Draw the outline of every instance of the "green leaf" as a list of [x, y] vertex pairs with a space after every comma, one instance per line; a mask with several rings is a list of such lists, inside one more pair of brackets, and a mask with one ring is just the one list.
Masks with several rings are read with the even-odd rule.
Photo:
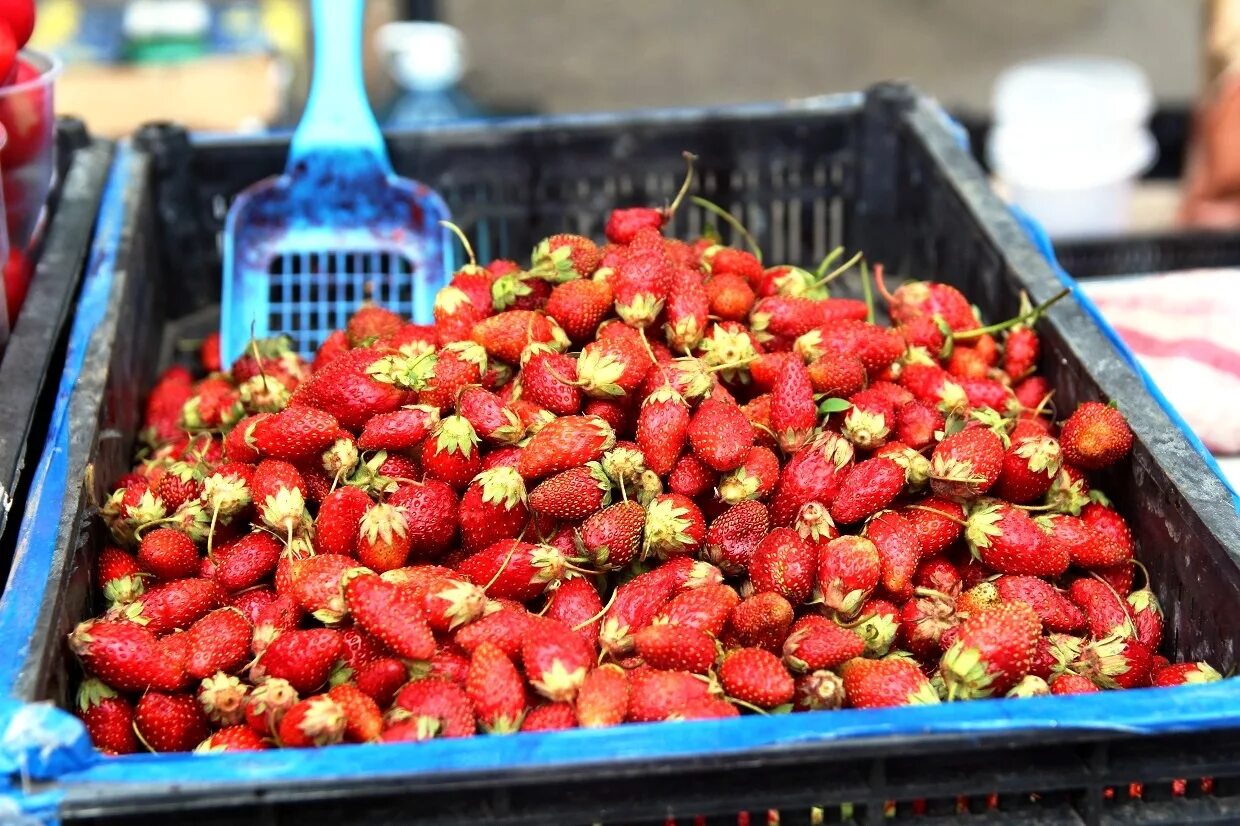
[[845, 399], [839, 398], [827, 398], [822, 401], [819, 406], [820, 413], [828, 415], [834, 413], [845, 411], [853, 407], [852, 403]]

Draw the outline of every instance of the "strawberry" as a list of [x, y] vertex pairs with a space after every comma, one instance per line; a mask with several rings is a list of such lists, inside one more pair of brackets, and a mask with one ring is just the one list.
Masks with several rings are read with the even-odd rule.
[[420, 455], [422, 466], [428, 477], [441, 480], [459, 491], [464, 489], [481, 468], [481, 462], [478, 446], [478, 436], [468, 420], [458, 414], [441, 419], [431, 435], [422, 443]]
[[241, 752], [266, 750], [270, 747], [253, 729], [246, 725], [235, 725], [217, 730], [195, 747], [194, 752], [201, 753]]
[[312, 693], [326, 682], [334, 664], [343, 651], [339, 633], [330, 629], [287, 630], [270, 643], [251, 671], [251, 677], [256, 680], [275, 678], [286, 680], [298, 693], [303, 695]]
[[416, 601], [423, 609], [427, 623], [433, 632], [446, 633], [471, 622], [482, 616], [487, 607], [487, 596], [480, 586], [454, 577], [450, 571], [427, 566], [395, 570], [384, 574], [381, 578], [400, 586], [414, 596]]
[[288, 681], [278, 678], [267, 678], [256, 684], [246, 697], [244, 712], [247, 724], [258, 734], [266, 736], [275, 734], [280, 720], [286, 712], [299, 701], [298, 694]]
[[400, 659], [385, 657], [363, 666], [358, 670], [355, 681], [359, 689], [375, 700], [377, 704], [385, 708], [390, 705], [397, 692], [409, 679], [409, 670]]
[[823, 616], [810, 614], [803, 617], [795, 623], [782, 648], [783, 662], [790, 671], [797, 673], [836, 668], [852, 658], [861, 656], [865, 650], [865, 643], [854, 630], [843, 628]]
[[492, 613], [486, 614], [478, 620], [463, 626], [455, 633], [453, 639], [456, 645], [464, 651], [470, 653], [484, 642], [494, 643], [511, 658], [519, 657], [522, 644], [533, 623], [533, 616], [523, 608], [512, 605], [507, 605]]
[[918, 452], [935, 444], [936, 434], [945, 429], [945, 420], [942, 414], [933, 406], [921, 401], [915, 400], [896, 408], [894, 437]]
[[1094, 570], [1123, 563], [1129, 558], [1125, 548], [1108, 536], [1096, 530], [1083, 519], [1061, 514], [1047, 514], [1036, 519], [1037, 524], [1045, 531], [1048, 543], [1063, 549], [1062, 553], [1066, 553], [1073, 565], [1089, 570]]
[[168, 510], [175, 510], [181, 507], [185, 502], [198, 499], [201, 493], [204, 475], [203, 464], [177, 461], [168, 466], [156, 485], [156, 493]]
[[1002, 576], [994, 582], [999, 596], [1004, 602], [1021, 601], [1033, 608], [1042, 624], [1050, 632], [1075, 633], [1084, 628], [1086, 619], [1084, 613], [1064, 594], [1042, 579], [1031, 576]]
[[[582, 411], [583, 395], [577, 384], [577, 361], [569, 356], [554, 351], [544, 345], [533, 345], [524, 352], [520, 377], [521, 399], [560, 416], [570, 416]], [[523, 418], [523, 423], [529, 428], [531, 423]]]
[[623, 722], [627, 714], [629, 701], [629, 682], [624, 671], [616, 665], [607, 664], [594, 669], [587, 674], [578, 691], [575, 702], [575, 712], [581, 728], [601, 728], [614, 726]]
[[1163, 611], [1156, 595], [1150, 589], [1147, 581], [1146, 587], [1131, 593], [1127, 596], [1128, 610], [1131, 616], [1137, 639], [1152, 651], [1156, 651], [1162, 640], [1164, 627]]
[[665, 322], [663, 328], [668, 346], [678, 352], [688, 352], [697, 348], [703, 337], [711, 310], [711, 300], [696, 271], [682, 270], [679, 277], [674, 280], [665, 307]]
[[695, 455], [708, 466], [717, 471], [730, 471], [743, 463], [753, 443], [753, 430], [741, 409], [734, 404], [708, 399], [700, 404], [691, 419], [688, 432], [689, 440]]
[[921, 554], [923, 558], [935, 556], [950, 547], [961, 535], [965, 510], [960, 504], [940, 497], [932, 496], [921, 501], [917, 507], [906, 507], [899, 510], [906, 520], [921, 544]]
[[905, 484], [905, 473], [902, 467], [892, 460], [884, 457], [873, 457], [854, 465], [843, 478], [830, 506], [831, 517], [839, 524], [847, 524], [861, 521], [888, 506], [902, 490]]
[[286, 748], [305, 748], [333, 745], [343, 741], [347, 724], [344, 712], [340, 705], [327, 694], [320, 694], [301, 700], [287, 711], [280, 720], [277, 731], [277, 741]]
[[806, 369], [815, 393], [837, 398], [846, 398], [861, 390], [865, 386], [866, 376], [865, 368], [859, 359], [853, 354], [844, 352], [826, 352], [809, 363]]
[[[1124, 518], [1114, 510], [1092, 501], [1081, 509], [1080, 517], [1085, 523], [1117, 544], [1122, 551], [1124, 559], [1131, 558], [1134, 554], [1134, 546], [1131, 531]], [[1124, 566], [1130, 571], [1132, 566]]]
[[341, 426], [360, 433], [369, 417], [398, 409], [409, 400], [407, 392], [395, 379], [393, 367], [399, 360], [409, 361], [397, 351], [377, 347], [350, 351], [341, 355], [316, 372], [298, 387], [293, 400], [303, 402], [333, 415]]
[[1153, 671], [1151, 683], [1154, 687], [1164, 687], [1214, 682], [1222, 679], [1222, 675], [1207, 663], [1202, 661], [1197, 662], [1172, 664]]
[[344, 739], [349, 742], [370, 742], [376, 740], [380, 735], [383, 723], [379, 706], [371, 697], [353, 685], [336, 685], [329, 690], [328, 695], [340, 708], [345, 718]]
[[880, 511], [869, 519], [865, 525], [864, 534], [876, 547], [880, 564], [880, 584], [893, 598], [906, 599], [914, 593], [912, 580], [921, 556], [921, 546], [917, 536], [908, 520], [895, 511]]
[[394, 655], [409, 660], [427, 660], [434, 654], [435, 640], [427, 623], [423, 607], [418, 603], [415, 593], [368, 573], [362, 573], [347, 580], [344, 589], [344, 598], [355, 623], [382, 642]]
[[482, 376], [487, 370], [487, 353], [481, 346], [470, 341], [458, 340], [445, 346], [438, 351], [425, 385], [418, 390], [418, 403], [443, 411], [452, 407], [460, 390], [467, 385], [480, 383]]
[[712, 521], [705, 538], [706, 557], [731, 573], [737, 573], [748, 569], [753, 553], [769, 529], [770, 521], [766, 507], [759, 502], [745, 501], [726, 510]]
[[517, 731], [524, 716], [526, 702], [524, 681], [510, 659], [500, 648], [490, 643], [483, 643], [475, 649], [470, 659], [465, 689], [475, 712], [478, 726], [486, 733], [505, 734]]
[[819, 670], [796, 678], [793, 705], [793, 710], [799, 711], [835, 710], [842, 707], [846, 698], [843, 679], [833, 671]]
[[668, 487], [670, 491], [694, 498], [713, 487], [718, 474], [704, 464], [695, 456], [691, 453], [682, 454], [677, 461], [668, 477]]
[[592, 338], [599, 324], [611, 312], [613, 299], [612, 287], [605, 281], [581, 279], [559, 284], [553, 288], [545, 308], [546, 313], [559, 324], [572, 342], [579, 344], [587, 342]]
[[854, 319], [836, 319], [816, 327], [797, 338], [794, 349], [807, 361], [813, 361], [828, 353], [852, 353], [861, 361], [869, 377], [876, 377], [904, 354], [906, 345], [903, 338], [895, 331]]
[[1051, 695], [1084, 694], [1101, 691], [1096, 684], [1086, 677], [1071, 673], [1063, 673], [1050, 680], [1049, 686]]
[[837, 492], [847, 470], [851, 467], [854, 454], [852, 445], [835, 433], [826, 430], [812, 442], [790, 458], [781, 472], [771, 504], [771, 522], [778, 526], [790, 525], [802, 506], [811, 501], [818, 501], [829, 507]]
[[405, 507], [386, 503], [375, 503], [365, 513], [360, 521], [355, 551], [358, 561], [363, 565], [377, 572], [382, 572], [403, 566], [409, 557], [411, 546]]
[[946, 437], [935, 447], [931, 459], [931, 485], [935, 494], [942, 497], [961, 500], [973, 499], [986, 493], [997, 481], [1002, 472], [1005, 454], [1003, 444], [999, 436], [987, 428], [972, 427]]
[[212, 676], [202, 679], [197, 692], [197, 699], [205, 715], [212, 724], [220, 727], [238, 725], [244, 721], [246, 700], [250, 687], [238, 678], [218, 671]]
[[284, 546], [269, 534], [263, 531], [252, 531], [229, 545], [226, 555], [221, 547], [216, 557], [215, 580], [222, 587], [233, 594], [252, 587], [269, 577], [275, 569]]
[[1045, 497], [1060, 469], [1061, 455], [1059, 443], [1048, 435], [1015, 439], [1005, 453], [1002, 471], [994, 489], [995, 495], [1016, 504], [1026, 504]]
[[556, 282], [573, 282], [578, 279], [588, 279], [598, 268], [602, 253], [593, 241], [583, 236], [568, 234], [557, 234], [542, 240], [535, 248], [531, 256], [531, 274]]
[[695, 628], [663, 623], [656, 623], [639, 630], [634, 636], [637, 653], [649, 667], [667, 670], [681, 670], [702, 674], [707, 673], [714, 664], [717, 652], [714, 638], [706, 632]]
[[818, 547], [818, 588], [821, 592], [824, 605], [844, 616], [854, 616], [879, 581], [881, 572], [881, 561], [875, 544], [867, 538], [855, 536], [840, 536]]
[[594, 664], [596, 656], [592, 647], [566, 625], [552, 620], [544, 619], [532, 625], [522, 644], [521, 657], [526, 676], [533, 688], [553, 702], [571, 702], [587, 673]]
[[959, 627], [959, 634], [940, 660], [940, 670], [947, 687], [949, 699], [984, 697], [1004, 694], [1029, 672], [1041, 630], [1041, 624], [1033, 608], [1017, 600], [990, 607], [965, 619]]
[[675, 493], [656, 495], [646, 506], [644, 522], [643, 558], [652, 557], [662, 559], [673, 556], [694, 554], [702, 545], [706, 534], [706, 525], [700, 509], [690, 498]]
[[320, 452], [330, 446], [335, 440], [339, 425], [331, 413], [304, 405], [293, 405], [255, 423], [250, 442], [263, 455], [274, 459], [293, 460], [304, 458]]
[[110, 605], [117, 604], [128, 604], [141, 596], [145, 590], [144, 575], [143, 569], [134, 556], [115, 546], [110, 545], [103, 548], [96, 563], [96, 580], [103, 595]]
[[924, 316], [939, 316], [951, 331], [957, 332], [975, 329], [978, 325], [977, 318], [967, 298], [957, 288], [938, 282], [914, 281], [903, 284], [890, 294], [882, 285], [881, 270], [875, 273], [880, 293], [888, 302], [888, 310], [893, 321], [898, 324], [904, 324]]
[[557, 336], [563, 336], [563, 332], [541, 312], [515, 309], [505, 311], [477, 322], [471, 331], [470, 338], [485, 349], [488, 356], [513, 364], [519, 364], [523, 348], [532, 343], [547, 343], [556, 341]]
[[1105, 583], [1088, 577], [1083, 577], [1076, 580], [1069, 586], [1068, 593], [1070, 599], [1085, 613], [1087, 626], [1091, 635], [1096, 639], [1117, 635], [1134, 635], [1136, 631], [1132, 621], [1128, 602]]
[[914, 597], [906, 602], [901, 610], [899, 636], [902, 645], [921, 661], [937, 661], [942, 652], [942, 640], [947, 631], [956, 627], [960, 618], [957, 614], [953, 594], [927, 589], [916, 591]]
[[558, 550], [548, 545], [535, 545], [517, 540], [501, 540], [468, 557], [457, 566], [458, 571], [478, 583], [485, 583], [487, 593], [492, 597], [502, 597], [526, 602], [555, 587], [565, 575], [567, 561]]
[[826, 508], [820, 503], [811, 501], [801, 507], [793, 523], [794, 528], [800, 536], [816, 548], [821, 545], [839, 536], [839, 532]]
[[[466, 490], [461, 500], [458, 513], [463, 547], [472, 553], [497, 541], [516, 537], [526, 525], [529, 513], [526, 504], [526, 492], [524, 482], [512, 467], [498, 467], [480, 472]], [[444, 549], [451, 540], [450, 527], [446, 520], [434, 520], [445, 528], [440, 535], [444, 542], [435, 542], [436, 552]]]
[[295, 560], [292, 564], [292, 587], [288, 593], [297, 603], [299, 607], [324, 624], [333, 625], [340, 623], [348, 613], [341, 592], [345, 574], [358, 567], [358, 561], [350, 556], [334, 554], [319, 554], [305, 559]]
[[406, 406], [393, 411], [376, 415], [367, 420], [358, 439], [357, 445], [359, 449], [367, 451], [378, 450], [387, 450], [398, 451], [413, 448], [423, 441], [436, 426], [439, 420], [439, 409], [427, 405]]
[[199, 556], [193, 540], [179, 531], [167, 528], [157, 528], [143, 536], [138, 550], [137, 561], [142, 568], [161, 580], [168, 581], [184, 578], [194, 575], [198, 568]]
[[854, 708], [884, 708], [911, 705], [937, 704], [941, 701], [927, 678], [912, 660], [897, 658], [876, 660], [855, 658], [843, 664], [840, 669], [848, 705]]
[[564, 581], [552, 594], [544, 614], [547, 618], [559, 621], [569, 626], [592, 647], [596, 645], [600, 626], [603, 603], [594, 585], [583, 576]]
[[609, 504], [612, 496], [612, 482], [597, 462], [591, 462], [586, 465], [565, 470], [539, 483], [530, 494], [529, 501], [530, 509], [542, 515], [573, 522], [582, 520]]
[[762, 647], [774, 651], [781, 651], [794, 619], [794, 608], [785, 598], [773, 592], [762, 592], [753, 595], [736, 605], [729, 616], [729, 631], [742, 645]]
[[458, 414], [471, 424], [478, 437], [488, 444], [497, 445], [514, 443], [524, 435], [524, 427], [517, 415], [510, 409], [493, 393], [480, 386], [465, 386], [457, 397], [456, 406]]
[[1065, 572], [1070, 563], [1067, 551], [1060, 545], [1047, 541], [1045, 535], [1034, 520], [1025, 512], [1000, 500], [988, 499], [978, 501], [971, 510], [967, 522], [965, 535], [973, 556], [989, 568], [999, 573], [1016, 575], [1057, 576]]
[[1063, 425], [1060, 435], [1060, 442], [1065, 460], [1076, 466], [1086, 470], [1098, 470], [1111, 466], [1130, 451], [1133, 441], [1133, 434], [1122, 414], [1113, 407], [1097, 402], [1084, 402], [1077, 408]]
[[1151, 679], [1151, 663], [1153, 652], [1141, 642], [1125, 634], [1116, 634], [1096, 639], [1083, 646], [1077, 659], [1070, 666], [1072, 671], [1088, 678], [1100, 688], [1112, 690], [1149, 686]]
[[708, 685], [690, 672], [647, 669], [632, 673], [629, 678], [630, 690], [627, 718], [628, 722], [654, 722], [669, 719], [691, 703], [710, 699]]
[[[405, 540], [408, 544], [408, 557], [416, 560], [435, 559], [452, 545], [456, 535], [457, 524], [460, 520], [457, 497], [453, 489], [447, 483], [428, 477], [424, 482], [402, 485], [389, 496], [386, 504], [400, 511], [404, 520], [406, 532]], [[367, 518], [363, 517], [360, 534], [365, 534], [367, 529]], [[503, 526], [498, 523], [495, 527], [497, 534]]]
[[638, 328], [649, 326], [658, 316], [669, 293], [675, 269], [663, 246], [642, 242], [640, 232], [634, 240], [641, 243], [631, 243], [615, 264], [612, 285], [614, 289], [616, 314], [628, 325]]
[[648, 207], [614, 208], [609, 214], [605, 227], [605, 235], [612, 244], [622, 245], [631, 243], [642, 229], [660, 229], [666, 221], [666, 215], [660, 210]]
[[780, 471], [780, 461], [771, 450], [762, 446], [755, 446], [750, 450], [742, 465], [722, 477], [717, 485], [720, 500], [733, 505], [748, 499], [764, 499], [773, 490], [779, 479]]
[[818, 413], [813, 397], [814, 392], [805, 364], [798, 359], [791, 359], [784, 363], [777, 381], [772, 390], [771, 417], [772, 428], [776, 434], [781, 448], [785, 453], [792, 453], [808, 443], [814, 433], [817, 423]]
[[101, 751], [111, 754], [129, 754], [138, 751], [138, 743], [134, 733], [133, 722], [134, 709], [131, 703], [97, 678], [88, 678], [80, 684], [77, 694], [77, 713], [84, 723], [92, 744]]
[[248, 619], [235, 608], [228, 607], [214, 610], [195, 622], [188, 631], [192, 639], [191, 650], [185, 665], [187, 675], [192, 679], [202, 679], [218, 671], [232, 673], [239, 669], [249, 658], [253, 629]]
[[619, 336], [614, 336], [607, 338], [600, 338], [584, 346], [577, 362], [576, 370], [581, 389], [589, 398], [606, 399], [622, 398], [634, 393], [642, 384], [652, 368], [652, 360], [641, 340]]
[[724, 690], [734, 699], [762, 708], [772, 708], [790, 702], [793, 697], [795, 687], [793, 679], [775, 655], [761, 648], [742, 648], [728, 654], [721, 665], [719, 674]]
[[185, 629], [209, 611], [222, 605], [224, 600], [223, 592], [213, 580], [201, 578], [190, 578], [172, 581], [151, 589], [140, 599], [125, 607], [123, 616], [146, 626], [148, 630], [157, 636], [162, 636], [176, 629]]
[[648, 625], [659, 611], [677, 591], [677, 584], [668, 574], [669, 563], [642, 574], [619, 586], [605, 615], [599, 634], [600, 646], [613, 656], [620, 656], [633, 650], [633, 634]]
[[751, 321], [755, 329], [762, 329], [771, 334], [791, 340], [795, 339], [827, 321], [828, 307], [820, 301], [805, 297], [785, 295], [763, 298], [754, 309]]
[[781, 595], [794, 605], [799, 605], [809, 598], [814, 589], [818, 566], [817, 551], [794, 530], [787, 528], [776, 528], [766, 535], [754, 550], [747, 569], [751, 581], [758, 592], [771, 591]]
[[362, 347], [392, 337], [406, 323], [397, 313], [374, 304], [367, 303], [361, 306], [347, 322], [345, 330], [351, 347]]
[[702, 631], [713, 637], [720, 637], [732, 612], [740, 602], [739, 596], [731, 586], [720, 584], [709, 584], [684, 591], [671, 598], [653, 617], [653, 622]]
[[681, 395], [669, 386], [665, 385], [647, 397], [642, 403], [637, 422], [636, 441], [644, 456], [647, 466], [662, 477], [670, 473], [688, 439], [690, 420], [689, 408]]
[[1014, 381], [1023, 378], [1035, 370], [1040, 356], [1040, 344], [1038, 335], [1031, 327], [1024, 325], [1017, 325], [1006, 332], [1002, 365], [1005, 373]]
[[565, 416], [553, 420], [535, 434], [522, 451], [517, 469], [527, 483], [598, 459], [615, 444], [615, 435], [611, 427], [599, 417], [577, 416]]
[[208, 735], [208, 726], [194, 697], [184, 694], [168, 694], [157, 692], [148, 692], [141, 697], [134, 708], [133, 727], [139, 739], [150, 751], [159, 752], [190, 751]]
[[521, 726], [521, 732], [558, 731], [571, 729], [577, 727], [577, 721], [574, 709], [571, 704], [563, 702], [548, 703], [532, 708], [526, 716]]
[[338, 488], [326, 496], [320, 503], [315, 524], [314, 546], [316, 551], [323, 554], [350, 555], [356, 552], [359, 531], [362, 519], [371, 506], [371, 500], [361, 489], [347, 485]]
[[747, 279], [741, 276], [728, 273], [714, 274], [704, 285], [709, 304], [709, 314], [722, 319], [737, 322], [745, 321], [754, 305], [756, 296]]

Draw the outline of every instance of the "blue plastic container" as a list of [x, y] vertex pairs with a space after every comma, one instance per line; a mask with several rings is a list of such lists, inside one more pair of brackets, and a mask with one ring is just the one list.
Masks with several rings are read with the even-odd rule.
[[[108, 189], [50, 431], [23, 523], [12, 579], [0, 605], [0, 643], [12, 653], [0, 666], [0, 692], [10, 698], [0, 718], [0, 760], [13, 784], [12, 809], [46, 819], [166, 823], [170, 816], [220, 824], [251, 817], [274, 823], [662, 823], [667, 816], [735, 822], [737, 813], [780, 809], [782, 823], [887, 823], [922, 812], [946, 821], [1100, 822], [1139, 815], [1148, 823], [1240, 815], [1240, 683], [1017, 701], [986, 701], [884, 711], [845, 711], [411, 744], [233, 755], [98, 756], [63, 705], [77, 677], [63, 636], [94, 611], [91, 566], [100, 536], [89, 507], [128, 466], [141, 397], [157, 370], [176, 355], [175, 341], [213, 329], [218, 271], [215, 235], [233, 193], [280, 168], [287, 146], [276, 141], [196, 141], [165, 127], [147, 131], [119, 156]], [[662, 202], [679, 184], [683, 148], [699, 154], [703, 195], [734, 210], [754, 231], [771, 261], [814, 262], [838, 242], [863, 251], [895, 272], [954, 282], [995, 319], [1014, 313], [1022, 290], [1039, 302], [1061, 289], [1061, 278], [995, 197], [934, 106], [902, 87], [884, 86], [862, 95], [828, 97], [791, 105], [514, 121], [389, 135], [393, 166], [437, 188], [482, 255], [524, 258], [536, 240], [556, 230], [599, 235], [610, 206]], [[1072, 298], [1058, 303], [1043, 322], [1044, 372], [1065, 408], [1092, 397], [1119, 399], [1138, 437], [1135, 449], [1104, 485], [1129, 519], [1167, 612], [1166, 653], [1233, 668], [1240, 631], [1240, 522], [1228, 492], [1095, 317]], [[686, 235], [702, 228], [705, 215], [685, 209], [671, 231]], [[1191, 778], [1185, 797], [1171, 795], [1175, 778]], [[1129, 797], [1130, 782], [1145, 783], [1141, 798]]]

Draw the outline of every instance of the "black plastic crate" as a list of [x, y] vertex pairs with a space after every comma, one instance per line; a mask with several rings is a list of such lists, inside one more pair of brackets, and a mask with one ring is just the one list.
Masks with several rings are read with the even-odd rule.
[[[83, 271], [112, 153], [111, 143], [91, 139], [81, 121], [62, 119], [57, 126], [57, 181], [49, 196], [45, 217], [29, 254], [33, 273], [28, 293], [0, 359], [0, 575], [7, 576], [18, 523], [29, 486], [28, 469], [39, 459], [51, 406], [51, 391], [57, 378], [72, 310]], [[10, 513], [18, 516], [10, 527]]]
[[1192, 269], [1240, 267], [1240, 232], [1216, 230], [1187, 230], [1185, 231], [1073, 240], [1056, 243], [1055, 251], [1060, 264], [1075, 278], [1153, 273]]
[[[281, 170], [286, 141], [190, 140], [179, 130], [160, 126], [139, 135], [139, 151], [122, 150], [98, 232], [97, 259], [87, 279], [60, 389], [67, 396], [40, 463], [38, 503], [26, 514], [10, 586], [0, 603], [0, 642], [14, 648], [0, 683], [39, 740], [14, 738], [0, 760], [27, 793], [13, 798], [25, 812], [64, 822], [339, 823], [664, 823], [736, 823], [739, 812], [758, 824], [774, 808], [784, 823], [1023, 822], [1027, 823], [1232, 822], [1240, 819], [1240, 683], [872, 711], [843, 711], [422, 743], [233, 755], [148, 755], [106, 759], [94, 753], [69, 714], [37, 701], [65, 702], [75, 677], [63, 636], [92, 611], [91, 564], [101, 536], [90, 510], [128, 465], [143, 394], [178, 337], [210, 326], [220, 280], [217, 235], [230, 198], [248, 183]], [[700, 155], [701, 193], [733, 210], [757, 235], [770, 260], [812, 264], [837, 243], [862, 251], [897, 275], [941, 278], [963, 289], [991, 319], [1012, 315], [1023, 291], [1042, 302], [1063, 284], [994, 195], [934, 105], [901, 87], [782, 106], [528, 120], [437, 128], [390, 136], [394, 167], [439, 189], [483, 256], [524, 257], [537, 239], [560, 229], [598, 235], [610, 206], [662, 202], [680, 183], [684, 148]], [[1137, 435], [1134, 451], [1105, 481], [1133, 528], [1167, 611], [1166, 648], [1176, 656], [1234, 669], [1240, 632], [1240, 523], [1229, 495], [1101, 329], [1072, 298], [1056, 304], [1043, 322], [1043, 370], [1066, 407], [1094, 397], [1119, 399]], [[686, 209], [673, 232], [701, 229], [704, 215]], [[1171, 784], [1181, 777], [1191, 780], [1180, 797]]]

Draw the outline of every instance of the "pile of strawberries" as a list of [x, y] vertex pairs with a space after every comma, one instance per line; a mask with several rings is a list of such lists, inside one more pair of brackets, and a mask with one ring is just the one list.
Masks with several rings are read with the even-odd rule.
[[630, 208], [610, 214], [605, 247], [578, 235], [554, 235], [538, 244], [527, 269], [507, 259], [461, 267], [437, 298], [434, 325], [415, 325], [378, 306], [365, 306], [306, 363], [282, 341], [260, 341], [225, 371], [214, 339], [204, 345], [205, 379], [176, 366], [161, 375], [146, 405], [143, 455], [100, 510], [114, 541], [99, 554], [96, 576], [107, 611], [75, 628], [68, 641], [85, 671], [78, 708], [96, 746], [107, 753], [321, 746], [340, 742], [399, 741], [758, 714], [1086, 692], [1219, 679], [1206, 663], [1171, 664], [1157, 653], [1164, 623], [1124, 521], [1088, 477], [1127, 454], [1133, 435], [1115, 408], [1091, 401], [1055, 422], [1048, 384], [1038, 375], [1037, 308], [987, 329], [963, 294], [943, 283], [909, 282], [890, 292], [873, 273], [892, 325], [877, 324], [867, 302], [827, 295], [829, 280], [858, 270], [834, 256], [816, 271], [763, 264], [755, 251], [663, 236], [672, 209]]

